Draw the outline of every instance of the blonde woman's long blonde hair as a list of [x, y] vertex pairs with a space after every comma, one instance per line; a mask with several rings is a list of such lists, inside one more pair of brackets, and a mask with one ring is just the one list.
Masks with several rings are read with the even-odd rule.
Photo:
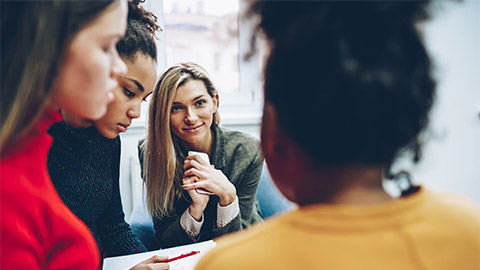
[[[178, 88], [191, 80], [199, 80], [203, 81], [210, 96], [214, 97], [217, 92], [207, 72], [199, 65], [192, 63], [182, 63], [173, 66], [166, 70], [159, 78], [154, 89], [149, 109], [149, 113], [147, 137], [142, 146], [144, 151], [144, 162], [143, 177], [146, 188], [146, 198], [148, 210], [152, 217], [159, 218], [169, 214], [173, 209], [174, 201], [182, 195], [181, 182], [183, 174], [183, 167], [181, 158], [184, 157], [179, 148], [177, 138], [171, 133], [170, 122], [171, 108]], [[220, 120], [218, 109], [214, 114], [213, 119], [217, 125]]]

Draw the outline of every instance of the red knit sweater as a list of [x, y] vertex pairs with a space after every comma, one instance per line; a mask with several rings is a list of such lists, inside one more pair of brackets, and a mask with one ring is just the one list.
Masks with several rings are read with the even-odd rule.
[[98, 269], [100, 260], [95, 241], [88, 229], [64, 204], [56, 192], [48, 175], [46, 163], [48, 150], [52, 142], [51, 138], [46, 132], [50, 125], [62, 119], [60, 114], [49, 110], [36, 126], [33, 132], [19, 144], [12, 154], [2, 159], [0, 165], [0, 269]]

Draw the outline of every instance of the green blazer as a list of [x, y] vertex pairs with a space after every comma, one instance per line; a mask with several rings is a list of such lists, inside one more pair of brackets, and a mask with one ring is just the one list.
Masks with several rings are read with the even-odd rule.
[[[256, 194], [259, 183], [263, 165], [263, 157], [260, 148], [259, 140], [250, 135], [242, 132], [230, 130], [213, 124], [212, 129], [214, 135], [214, 139], [212, 153], [210, 157], [210, 163], [223, 172], [236, 188], [239, 202], [240, 213], [237, 217], [224, 227], [217, 229], [217, 205], [220, 199], [216, 196], [211, 196], [208, 204], [204, 212], [204, 222], [198, 236], [192, 237], [185, 232], [181, 226], [180, 221], [180, 217], [190, 204], [188, 193], [184, 191], [185, 198], [178, 199], [174, 204], [174, 210], [171, 215], [160, 218], [153, 218], [155, 233], [155, 238], [161, 248], [171, 247], [199, 242], [209, 240], [225, 234], [243, 229], [262, 219], [256, 206]], [[142, 147], [144, 139], [139, 141], [139, 157], [142, 168], [143, 166], [143, 151]]]

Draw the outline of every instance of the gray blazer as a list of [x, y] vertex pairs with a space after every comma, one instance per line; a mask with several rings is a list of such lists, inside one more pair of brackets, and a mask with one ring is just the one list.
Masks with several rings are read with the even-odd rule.
[[[219, 236], [245, 228], [256, 222], [262, 220], [256, 206], [256, 194], [259, 183], [263, 165], [263, 157], [260, 149], [259, 140], [247, 134], [238, 131], [234, 131], [223, 128], [213, 124], [211, 129], [214, 133], [214, 139], [212, 153], [210, 157], [210, 163], [223, 172], [236, 188], [240, 211], [239, 215], [223, 228], [217, 228], [217, 205], [220, 199], [216, 196], [211, 196], [208, 204], [204, 212], [204, 222], [198, 236], [194, 237], [189, 236], [182, 228], [180, 222], [180, 217], [190, 204], [188, 193], [184, 191], [185, 198], [178, 199], [174, 204], [174, 210], [171, 215], [160, 218], [154, 218], [155, 237], [161, 248], [171, 247], [199, 242], [209, 240]], [[143, 150], [141, 146], [144, 140], [139, 141], [139, 158], [142, 167], [143, 165]]]

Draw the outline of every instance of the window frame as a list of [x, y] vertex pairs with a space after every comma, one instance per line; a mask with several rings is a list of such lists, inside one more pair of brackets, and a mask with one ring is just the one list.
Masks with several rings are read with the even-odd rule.
[[[239, 4], [238, 25], [239, 29], [238, 46], [238, 65], [239, 90], [233, 93], [220, 93], [220, 104], [219, 109], [222, 125], [251, 125], [260, 124], [263, 106], [263, 97], [260, 79], [261, 69], [259, 63], [259, 57], [257, 53], [252, 55], [247, 61], [244, 56], [250, 49], [250, 41], [253, 31], [253, 22], [245, 19], [242, 15], [247, 6], [246, 0], [238, 0]], [[158, 52], [157, 61], [157, 70], [158, 76], [167, 68], [166, 45], [166, 38], [165, 31], [161, 31], [157, 36], [156, 44]], [[143, 7], [152, 12], [157, 16], [159, 24], [163, 30], [166, 26], [163, 5], [163, 0], [154, 0], [143, 3]], [[147, 103], [142, 104], [141, 116], [137, 119], [133, 120], [132, 125], [138, 127], [147, 127], [149, 98]]]

